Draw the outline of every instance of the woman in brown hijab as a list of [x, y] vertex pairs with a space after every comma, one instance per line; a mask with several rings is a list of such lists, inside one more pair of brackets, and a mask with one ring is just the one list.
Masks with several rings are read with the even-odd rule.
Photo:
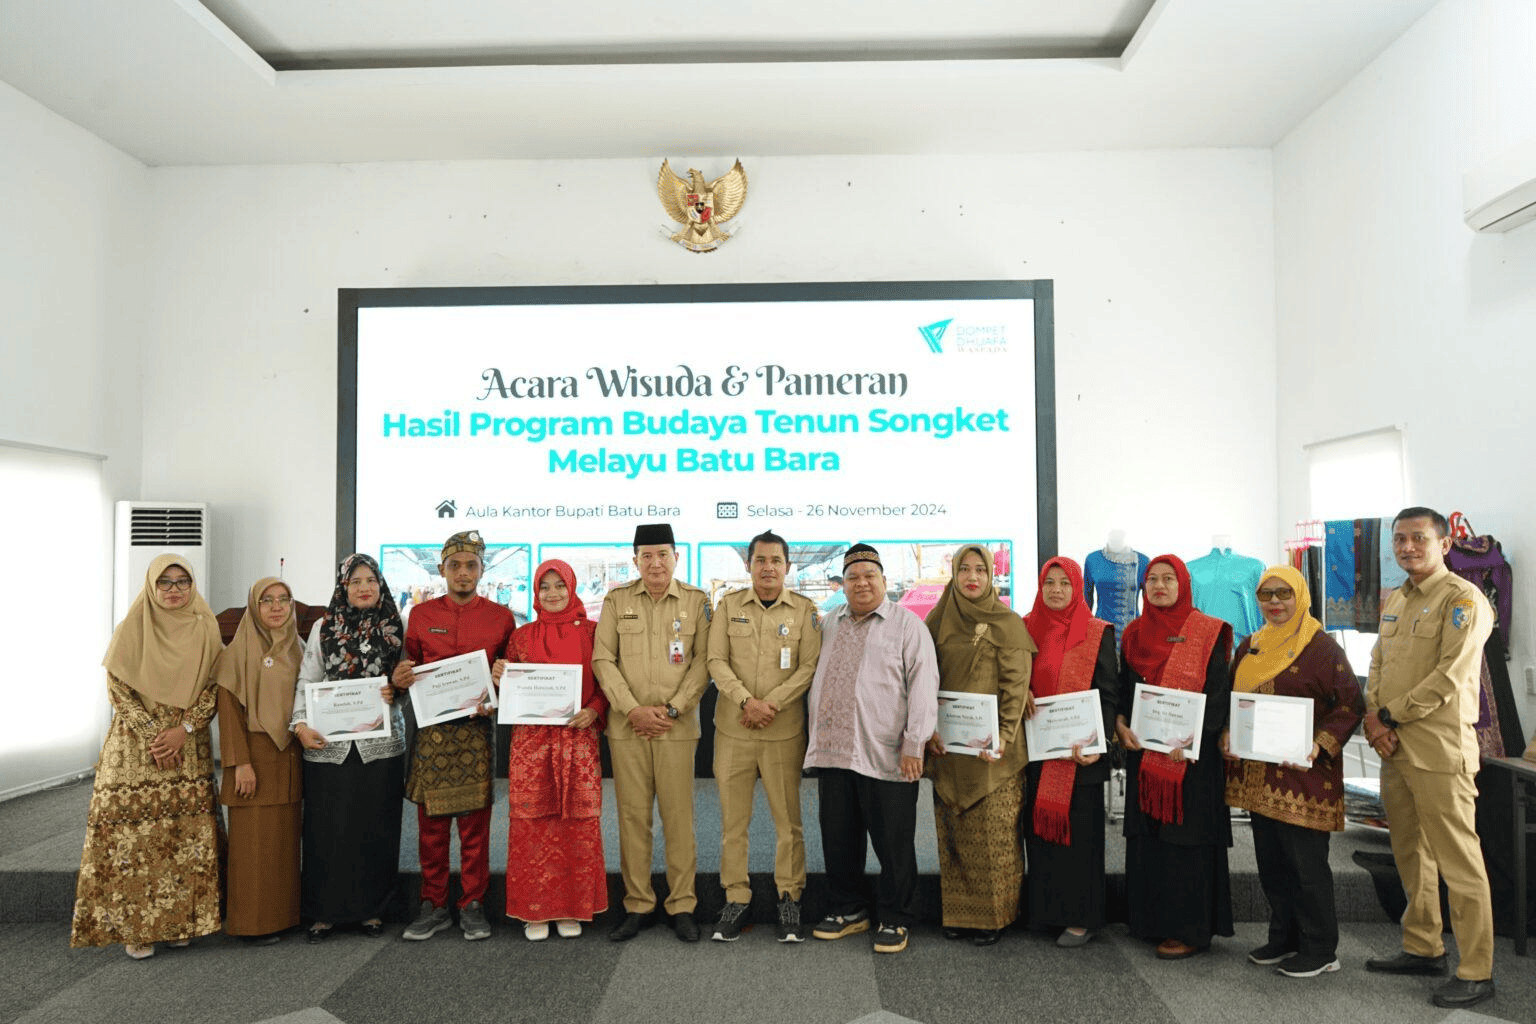
[[225, 931], [258, 944], [277, 942], [280, 933], [299, 924], [302, 749], [288, 729], [303, 650], [298, 640], [291, 590], [279, 579], [267, 576], [251, 587], [246, 611], [228, 648], [221, 655], [216, 666], [223, 775], [219, 798], [228, 809], [229, 842]]
[[164, 554], [150, 563], [144, 588], [114, 632], [104, 660], [114, 715], [96, 770], [73, 918], [72, 947], [124, 944], [129, 956], [139, 960], [154, 954], [156, 941], [178, 946], [220, 929], [222, 829], [217, 815], [208, 724], [216, 711], [212, 672], [221, 647], [215, 616], [197, 591], [186, 558]]
[[1018, 829], [1023, 797], [1022, 770], [1027, 760], [1021, 724], [1028, 703], [1031, 656], [1036, 649], [1020, 617], [999, 600], [992, 585], [993, 559], [984, 546], [966, 545], [954, 555], [952, 579], [925, 620], [936, 644], [941, 689], [994, 695], [997, 699], [999, 752], [982, 751], [976, 757], [947, 751], [936, 732], [928, 744], [935, 802], [935, 819], [940, 865], [944, 931], [948, 939], [970, 938], [977, 946], [993, 945], [1017, 916], [1025, 863]]

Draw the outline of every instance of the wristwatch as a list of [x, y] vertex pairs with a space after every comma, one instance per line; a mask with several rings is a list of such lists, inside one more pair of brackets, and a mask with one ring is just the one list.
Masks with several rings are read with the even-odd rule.
[[1378, 708], [1377, 714], [1378, 720], [1389, 729], [1395, 730], [1399, 728], [1399, 724], [1386, 708]]
[[744, 711], [746, 705], [751, 698], [750, 697], [744, 698], [740, 701], [739, 706], [740, 710]]
[[680, 714], [678, 710], [668, 702], [665, 706], [668, 718], [674, 720], [678, 719]]

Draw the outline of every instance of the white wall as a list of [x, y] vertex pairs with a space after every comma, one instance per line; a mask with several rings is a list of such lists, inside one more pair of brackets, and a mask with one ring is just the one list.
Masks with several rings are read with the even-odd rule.
[[[1269, 153], [1258, 151], [1180, 151], [965, 158], [757, 158], [742, 154], [753, 184], [738, 238], [714, 254], [691, 255], [666, 242], [654, 189], [657, 161], [499, 162], [158, 169], [152, 173], [150, 284], [144, 362], [147, 407], [175, 394], [187, 402], [182, 415], [145, 417], [142, 491], [148, 497], [212, 501], [216, 609], [242, 601], [248, 583], [286, 557], [301, 600], [325, 601], [333, 569], [336, 289], [370, 287], [1021, 278], [1055, 280], [1063, 551], [1081, 558], [1118, 525], [1142, 551], [1202, 555], [1217, 532], [1261, 558], [1278, 554], [1275, 503], [1273, 234]], [[711, 175], [729, 166], [723, 158], [704, 164]]]
[[142, 266], [148, 172], [141, 164], [54, 114], [4, 83], [0, 83], [0, 239], [0, 303], [5, 372], [0, 378], [0, 439], [106, 455], [106, 477], [130, 496], [137, 485], [140, 417], [138, 359], [144, 303]]
[[[0, 290], [0, 442], [104, 455], [100, 476], [108, 494], [95, 493], [92, 509], [70, 508], [61, 516], [36, 515], [51, 527], [3, 537], [9, 551], [29, 558], [26, 569], [13, 565], [11, 571], [65, 587], [69, 613], [45, 618], [39, 633], [7, 615], [0, 626], [11, 667], [0, 684], [0, 700], [13, 709], [25, 702], [12, 688], [37, 685], [30, 677], [33, 662], [82, 647], [104, 650], [110, 624], [110, 541], [110, 496], [134, 497], [139, 483], [140, 389], [138, 366], [144, 300], [141, 273], [148, 171], [136, 162], [0, 82]], [[52, 742], [46, 749], [7, 745], [0, 753], [0, 793], [92, 767], [104, 733], [107, 707], [103, 674], [90, 658], [80, 664], [65, 660], [70, 669], [47, 676], [51, 702], [76, 729], [71, 733], [47, 732]], [[48, 457], [11, 450], [6, 465], [48, 463]], [[4, 493], [6, 503], [24, 501], [28, 495]]]
[[[1306, 514], [1306, 470], [1300, 444], [1402, 423], [1411, 502], [1466, 512], [1478, 530], [1497, 535], [1517, 573], [1512, 667], [1527, 729], [1536, 722], [1519, 673], [1536, 661], [1533, 625], [1536, 558], [1531, 509], [1536, 507], [1536, 405], [1531, 399], [1536, 362], [1536, 225], [1504, 235], [1475, 236], [1461, 221], [1461, 174], [1536, 134], [1536, 5], [1523, 0], [1445, 0], [1278, 145], [1274, 155], [1279, 366], [1280, 507], [1283, 523]], [[1391, 515], [1394, 508], [1359, 513]]]

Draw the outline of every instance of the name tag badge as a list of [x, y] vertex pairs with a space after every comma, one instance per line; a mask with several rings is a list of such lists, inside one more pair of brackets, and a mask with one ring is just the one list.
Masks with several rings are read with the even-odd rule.
[[447, 628], [429, 627], [429, 632], [435, 634], [441, 634], [445, 635], [449, 632]]
[[789, 670], [792, 666], [792, 655], [791, 648], [787, 646], [781, 648], [781, 653], [779, 667], [782, 670]]
[[738, 617], [732, 617], [731, 621], [744, 624], [749, 624], [750, 620], [744, 616], [740, 616]]
[[1383, 621], [1392, 622], [1396, 622], [1399, 618], [1395, 615], [1383, 615]]
[[682, 639], [675, 639], [669, 642], [669, 661], [673, 664], [682, 664], [684, 660], [684, 645]]

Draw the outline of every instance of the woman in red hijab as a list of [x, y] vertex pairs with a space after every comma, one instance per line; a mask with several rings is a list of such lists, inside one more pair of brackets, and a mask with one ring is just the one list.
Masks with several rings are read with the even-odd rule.
[[[1105, 823], [1103, 786], [1109, 775], [1109, 758], [1098, 754], [1084, 754], [1079, 743], [1070, 752], [1049, 760], [1030, 760], [1026, 770], [1030, 798], [1023, 815], [1029, 890], [1029, 923], [1032, 928], [1061, 929], [1056, 944], [1065, 947], [1082, 947], [1105, 922]], [[1032, 610], [1023, 619], [1037, 647], [1029, 680], [1034, 699], [1090, 690], [1099, 691], [1103, 736], [1109, 737], [1118, 703], [1119, 682], [1114, 627], [1092, 616], [1085, 600], [1082, 568], [1070, 558], [1056, 557], [1045, 563]]]
[[[1183, 959], [1209, 947], [1213, 935], [1233, 936], [1227, 849], [1231, 844], [1230, 816], [1224, 801], [1225, 774], [1219, 742], [1229, 713], [1231, 626], [1194, 609], [1189, 571], [1177, 556], [1162, 555], [1150, 561], [1143, 588], [1142, 614], [1126, 627], [1116, 732], [1126, 752], [1127, 784], [1124, 827], [1129, 930], [1133, 936], [1157, 940], [1159, 959]], [[1206, 695], [1198, 761], [1179, 749], [1167, 754], [1144, 749], [1129, 725], [1138, 682]]]
[[538, 566], [533, 578], [536, 583], [536, 620], [516, 630], [495, 670], [498, 681], [507, 662], [581, 665], [582, 673], [581, 705], [566, 726], [513, 725], [509, 762], [509, 823], [505, 913], [525, 922], [525, 934], [532, 942], [547, 939], [552, 921], [563, 938], [579, 937], [582, 923], [607, 909], [607, 885], [600, 819], [602, 783], [598, 741], [609, 703], [596, 683], [591, 664], [595, 626], [579, 599], [573, 569], [562, 560], [548, 560]]

